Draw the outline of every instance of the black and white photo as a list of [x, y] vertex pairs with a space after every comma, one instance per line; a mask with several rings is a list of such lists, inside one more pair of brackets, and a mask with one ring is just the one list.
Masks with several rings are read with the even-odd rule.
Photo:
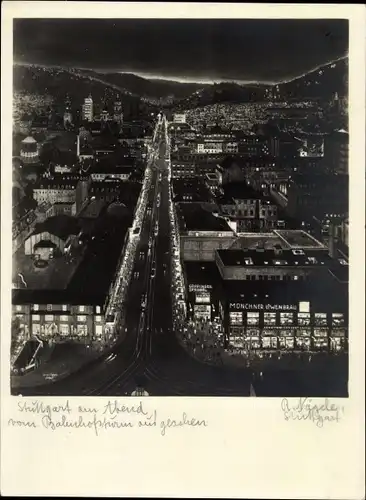
[[11, 393], [16, 396], [110, 396], [348, 397], [349, 307], [349, 230], [348, 19], [80, 19], [16, 18], [13, 22], [12, 250]]

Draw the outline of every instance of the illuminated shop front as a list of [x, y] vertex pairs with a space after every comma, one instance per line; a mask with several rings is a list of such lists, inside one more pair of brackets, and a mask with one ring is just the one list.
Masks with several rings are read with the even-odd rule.
[[278, 335], [276, 329], [264, 328], [261, 333], [262, 337], [262, 348], [268, 350], [277, 350], [278, 346]]
[[295, 304], [267, 304], [236, 302], [226, 302], [226, 311], [224, 321], [225, 332], [228, 345], [239, 348], [243, 347], [247, 351], [263, 350], [267, 351], [276, 350], [287, 352], [292, 351], [343, 351], [347, 346], [347, 338], [346, 317], [344, 313], [321, 312], [313, 311], [314, 307], [310, 302], [306, 301]]
[[251, 351], [261, 349], [261, 333], [259, 329], [260, 328], [247, 328], [245, 331], [244, 344], [247, 350]]
[[333, 328], [331, 331], [329, 341], [329, 347], [331, 351], [337, 352], [342, 350], [346, 348], [347, 347], [346, 330], [343, 328]]
[[195, 304], [194, 307], [194, 318], [197, 320], [201, 320], [210, 321], [211, 319], [211, 306], [210, 304], [206, 305], [199, 305]]
[[40, 340], [56, 342], [71, 341], [86, 343], [98, 339], [105, 339], [105, 326], [104, 317], [102, 313], [102, 306], [88, 305], [52, 304], [45, 304], [25, 303], [13, 305], [14, 317], [19, 318], [19, 324], [26, 334], [27, 338], [31, 338], [37, 336]]
[[295, 348], [299, 349], [300, 350], [310, 350], [311, 348], [311, 328], [298, 325], [300, 326], [299, 327], [296, 331], [295, 336]]
[[198, 320], [210, 321], [212, 319], [213, 311], [213, 307], [211, 303], [212, 299], [212, 286], [208, 284], [189, 284], [188, 291], [188, 310], [190, 311], [190, 315], [191, 319]]

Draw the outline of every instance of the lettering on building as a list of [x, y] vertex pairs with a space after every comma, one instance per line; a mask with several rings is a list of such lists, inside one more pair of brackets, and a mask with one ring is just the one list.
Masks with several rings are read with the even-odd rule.
[[203, 291], [208, 289], [212, 289], [212, 286], [208, 284], [190, 284], [189, 286], [189, 290], [190, 292], [195, 291]]
[[297, 311], [297, 306], [290, 304], [260, 304], [240, 303], [229, 303], [229, 309], [240, 310], [255, 310], [262, 311], [260, 310], [267, 311]]

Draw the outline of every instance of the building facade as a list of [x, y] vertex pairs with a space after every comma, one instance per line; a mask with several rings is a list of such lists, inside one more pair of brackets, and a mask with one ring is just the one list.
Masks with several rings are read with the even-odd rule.
[[84, 103], [82, 107], [82, 117], [84, 121], [92, 122], [94, 117], [93, 100], [91, 95], [88, 95], [90, 96], [84, 99]]
[[173, 122], [176, 123], [186, 123], [186, 114], [184, 113], [177, 113], [173, 115]]
[[33, 137], [29, 136], [23, 140], [21, 144], [20, 155], [22, 162], [26, 164], [33, 164], [38, 163], [39, 159], [39, 146], [36, 140]]
[[288, 302], [284, 303], [280, 300], [276, 303], [262, 300], [247, 302], [242, 300], [221, 302], [221, 306], [224, 316], [224, 328], [228, 340], [228, 344], [247, 353], [254, 351], [271, 351], [275, 352], [284, 351], [330, 351], [337, 352], [347, 349], [348, 343], [347, 313], [341, 309], [336, 311], [328, 307], [321, 307], [309, 296], [308, 300]]
[[104, 319], [103, 304], [99, 305], [93, 305], [55, 304], [46, 304], [24, 303], [25, 301], [16, 298], [13, 301], [13, 315], [19, 320], [21, 328], [26, 332], [28, 339], [35, 336], [44, 341], [51, 341], [55, 343], [69, 341], [74, 341], [87, 344], [94, 340], [99, 340], [104, 341], [107, 334], [108, 334]]

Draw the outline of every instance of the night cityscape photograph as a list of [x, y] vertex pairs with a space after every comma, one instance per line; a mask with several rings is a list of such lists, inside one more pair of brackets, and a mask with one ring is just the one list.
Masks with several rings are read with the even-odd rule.
[[17, 18], [13, 26], [12, 262], [10, 383], [12, 396], [213, 396], [258, 397], [348, 397], [349, 243], [348, 19], [66, 19]]

